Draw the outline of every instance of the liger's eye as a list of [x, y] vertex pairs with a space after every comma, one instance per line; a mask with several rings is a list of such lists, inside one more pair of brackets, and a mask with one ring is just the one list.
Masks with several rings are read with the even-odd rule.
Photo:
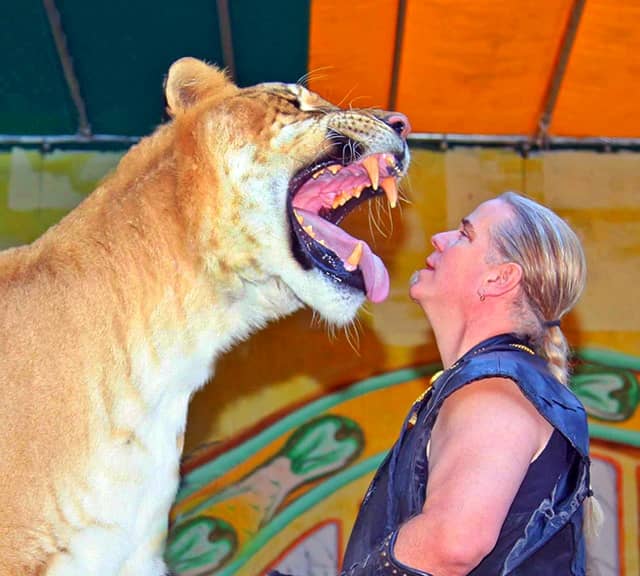
[[287, 94], [284, 99], [290, 104], [292, 105], [299, 110], [301, 109], [301, 103], [298, 97], [292, 94]]
[[293, 105], [298, 109], [302, 109], [302, 105], [301, 101], [300, 96], [301, 91], [299, 86], [295, 85], [289, 85], [288, 87], [289, 89], [281, 95], [289, 102], [289, 103]]

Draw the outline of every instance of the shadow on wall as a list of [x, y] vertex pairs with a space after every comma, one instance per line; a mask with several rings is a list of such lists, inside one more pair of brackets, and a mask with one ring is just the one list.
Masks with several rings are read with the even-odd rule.
[[[274, 401], [288, 407], [309, 398], [325, 394], [352, 381], [383, 370], [385, 351], [374, 331], [366, 327], [360, 329], [357, 343], [342, 330], [336, 331], [333, 338], [328, 336], [326, 327], [316, 325], [311, 311], [303, 310], [268, 327], [237, 346], [223, 357], [217, 366], [215, 375], [194, 397], [190, 406], [185, 452], [211, 440], [211, 430], [213, 426], [220, 430], [220, 441], [250, 426], [254, 422], [274, 413], [273, 407]], [[249, 414], [246, 422], [230, 422], [218, 421], [229, 410], [230, 404], [246, 404], [241, 413]], [[339, 361], [334, 359], [336, 349], [340, 350]], [[269, 412], [263, 412], [265, 406], [270, 406]]]

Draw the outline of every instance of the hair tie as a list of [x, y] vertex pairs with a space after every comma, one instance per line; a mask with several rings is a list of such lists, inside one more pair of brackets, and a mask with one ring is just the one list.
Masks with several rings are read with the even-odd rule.
[[556, 327], [560, 327], [560, 325], [561, 323], [559, 319], [554, 319], [556, 320], [544, 321], [543, 324], [546, 328]]

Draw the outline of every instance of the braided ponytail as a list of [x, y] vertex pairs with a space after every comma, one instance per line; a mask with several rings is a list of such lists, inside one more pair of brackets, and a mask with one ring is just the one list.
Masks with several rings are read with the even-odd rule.
[[568, 358], [570, 351], [568, 343], [559, 325], [552, 327], [545, 327], [540, 338], [541, 341], [539, 345], [541, 354], [547, 360], [551, 373], [563, 384], [567, 385], [569, 377], [569, 367]]

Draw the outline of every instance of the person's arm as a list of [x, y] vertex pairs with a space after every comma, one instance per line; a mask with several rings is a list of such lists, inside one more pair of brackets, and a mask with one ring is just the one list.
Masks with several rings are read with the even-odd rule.
[[508, 511], [532, 460], [545, 447], [553, 429], [528, 401], [514, 382], [501, 378], [492, 378], [472, 383], [452, 394], [443, 404], [431, 436], [429, 458], [429, 474], [425, 504], [421, 513], [400, 527], [392, 554], [399, 562], [437, 576], [459, 576], [468, 574], [494, 547]]

